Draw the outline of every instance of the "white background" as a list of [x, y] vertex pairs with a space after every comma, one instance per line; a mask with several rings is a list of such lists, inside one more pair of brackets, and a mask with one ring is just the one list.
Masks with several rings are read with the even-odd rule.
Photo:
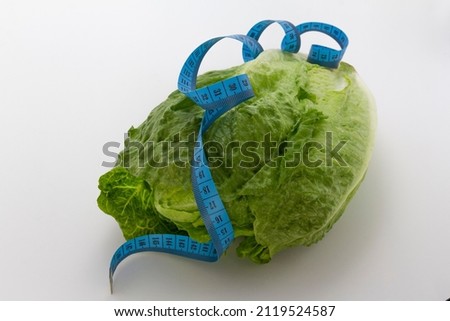
[[[0, 300], [355, 300], [444, 300], [450, 297], [450, 62], [450, 6], [448, 1], [260, 1], [2, 1], [0, 9]], [[132, 125], [139, 125], [153, 108], [175, 89], [178, 73], [185, 59], [198, 44], [214, 36], [246, 32], [255, 23], [264, 19], [285, 19], [297, 24], [308, 21], [324, 21], [343, 28], [351, 42], [344, 59], [354, 65], [376, 98], [378, 109], [378, 124], [376, 146], [366, 179], [345, 213], [325, 239], [310, 248], [295, 248], [278, 254], [269, 265], [257, 266], [238, 258], [232, 251], [217, 263], [208, 264], [162, 254], [146, 253], [130, 257], [117, 269], [114, 295], [110, 296], [107, 273], [110, 257], [124, 239], [114, 220], [100, 211], [96, 205], [98, 177], [109, 169], [101, 166], [102, 161], [111, 161], [101, 151], [107, 141], [122, 141], [124, 132]], [[233, 66], [240, 63], [239, 43], [223, 43], [213, 49], [206, 59], [205, 69]], [[278, 47], [282, 34], [279, 26], [272, 26], [260, 40], [264, 47]], [[326, 39], [313, 33], [305, 38], [301, 51], [306, 53], [310, 42]]]

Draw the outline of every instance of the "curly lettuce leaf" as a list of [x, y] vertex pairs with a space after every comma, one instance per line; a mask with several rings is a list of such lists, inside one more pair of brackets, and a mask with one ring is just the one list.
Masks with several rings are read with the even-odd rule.
[[117, 221], [124, 235], [127, 239], [146, 234], [171, 233], [180, 233], [174, 224], [158, 215], [153, 206], [152, 190], [148, 183], [141, 178], [132, 175], [125, 169], [121, 167], [116, 167], [101, 177], [99, 181], [99, 187], [102, 192], [98, 199], [98, 204], [101, 210], [113, 216]]

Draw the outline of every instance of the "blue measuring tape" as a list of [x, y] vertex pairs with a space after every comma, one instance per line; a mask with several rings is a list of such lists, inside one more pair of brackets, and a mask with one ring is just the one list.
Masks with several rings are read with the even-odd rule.
[[[283, 29], [285, 33], [285, 35], [281, 43], [281, 50], [288, 52], [295, 53], [299, 51], [301, 43], [300, 39], [300, 35], [297, 29], [294, 25], [289, 22], [280, 20], [263, 20], [254, 25], [246, 35], [258, 41], [261, 35], [268, 26], [274, 23], [278, 23]], [[251, 56], [246, 47], [243, 47], [242, 54], [245, 62]]]
[[159, 234], [152, 234], [140, 236], [129, 240], [120, 246], [113, 255], [109, 269], [109, 277], [112, 294], [113, 288], [113, 275], [118, 265], [127, 257], [133, 254], [146, 251], [163, 252], [209, 262], [217, 261], [230, 245], [234, 238], [234, 231], [226, 209], [221, 199], [208, 166], [206, 155], [203, 148], [203, 135], [215, 120], [229, 110], [244, 101], [254, 96], [250, 81], [246, 74], [238, 75], [196, 90], [198, 72], [202, 61], [209, 49], [222, 39], [228, 38], [240, 41], [243, 45], [242, 53], [244, 62], [252, 61], [264, 50], [258, 41], [261, 35], [268, 26], [276, 22], [283, 28], [285, 35], [280, 46], [283, 51], [294, 53], [298, 52], [301, 44], [300, 35], [309, 31], [317, 31], [330, 35], [341, 47], [341, 51], [313, 44], [307, 61], [331, 68], [337, 68], [348, 44], [348, 40], [345, 34], [339, 29], [328, 24], [315, 22], [305, 23], [295, 26], [289, 22], [281, 20], [265, 20], [254, 25], [246, 35], [232, 35], [213, 38], [203, 43], [195, 49], [187, 59], [183, 66], [178, 79], [178, 90], [184, 94], [205, 110], [194, 149], [194, 154], [191, 169], [191, 181], [195, 199], [201, 216], [211, 239], [209, 243], [200, 243], [185, 235]]

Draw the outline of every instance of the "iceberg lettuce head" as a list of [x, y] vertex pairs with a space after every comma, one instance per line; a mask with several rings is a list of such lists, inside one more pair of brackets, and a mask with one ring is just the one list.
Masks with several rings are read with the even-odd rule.
[[[285, 53], [279, 50], [263, 51], [255, 60], [226, 70], [208, 72], [198, 77], [198, 88], [240, 74], [247, 73], [256, 96], [229, 110], [213, 123], [204, 136], [205, 149], [214, 180], [232, 223], [238, 243], [237, 254], [258, 263], [268, 263], [274, 255], [284, 249], [299, 245], [308, 246], [322, 239], [342, 214], [364, 178], [373, 148], [376, 120], [374, 100], [353, 67], [343, 61], [336, 70], [309, 63], [302, 54]], [[190, 175], [190, 162], [196, 137], [204, 111], [179, 91], [175, 91], [164, 101], [152, 110], [146, 120], [140, 125], [129, 129], [125, 145], [114, 168], [100, 177], [98, 207], [117, 221], [126, 239], [152, 233], [164, 233], [188, 235], [199, 242], [209, 241], [210, 237], [200, 216], [192, 190]]]

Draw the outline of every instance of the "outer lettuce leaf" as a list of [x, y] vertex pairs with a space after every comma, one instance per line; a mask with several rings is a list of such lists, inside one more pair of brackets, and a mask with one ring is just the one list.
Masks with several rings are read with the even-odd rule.
[[127, 170], [122, 167], [117, 167], [112, 170], [101, 177], [99, 181], [99, 187], [102, 192], [98, 199], [98, 205], [104, 212], [112, 215], [118, 221], [124, 235], [127, 239], [132, 238], [138, 235], [165, 233], [181, 233], [174, 224], [158, 215], [153, 206], [153, 201], [152, 190], [149, 184], [141, 178], [131, 175]]
[[[231, 142], [262, 142], [266, 134], [281, 147], [283, 142], [293, 142], [292, 146], [271, 149], [270, 163], [261, 147], [252, 151], [261, 159], [251, 168], [240, 167], [240, 162], [249, 162], [249, 157], [238, 152], [228, 153], [224, 150], [218, 153], [208, 153], [209, 164], [217, 164], [217, 156], [222, 156], [232, 167], [212, 166], [212, 174], [228, 212], [237, 236], [244, 238], [237, 250], [238, 254], [257, 263], [267, 263], [278, 251], [297, 245], [310, 245], [320, 240], [341, 215], [360, 184], [367, 169], [374, 141], [375, 123], [375, 106], [371, 95], [361, 82], [353, 67], [342, 62], [336, 71], [308, 63], [303, 55], [283, 53], [274, 49], [263, 52], [257, 59], [246, 64], [221, 71], [210, 72], [199, 77], [198, 87], [247, 72], [255, 92], [255, 97], [239, 105], [218, 119], [205, 134], [204, 143], [216, 142], [225, 146]], [[193, 145], [193, 135], [198, 131], [203, 111], [179, 91], [175, 91], [149, 114], [147, 119], [138, 128], [131, 128], [117, 167], [100, 179], [99, 207], [116, 219], [127, 239], [148, 233], [186, 233], [198, 241], [208, 241], [209, 237], [201, 219], [192, 192], [189, 166], [181, 167], [174, 160], [173, 149], [151, 146], [148, 142], [169, 142], [173, 144], [189, 141]], [[286, 166], [286, 161], [292, 161], [305, 144], [319, 142], [325, 146], [332, 135], [332, 140], [328, 147], [333, 148], [341, 141], [346, 143], [337, 151], [345, 162], [344, 166], [335, 161], [326, 162], [327, 149], [310, 149], [309, 160], [323, 160], [320, 166], [306, 166], [304, 162], [294, 167]], [[146, 156], [152, 149], [157, 160], [167, 155], [170, 160], [168, 166], [157, 168], [145, 161]], [[190, 160], [188, 148], [181, 150], [181, 159]], [[144, 148], [136, 148], [137, 143], [143, 144]]]

